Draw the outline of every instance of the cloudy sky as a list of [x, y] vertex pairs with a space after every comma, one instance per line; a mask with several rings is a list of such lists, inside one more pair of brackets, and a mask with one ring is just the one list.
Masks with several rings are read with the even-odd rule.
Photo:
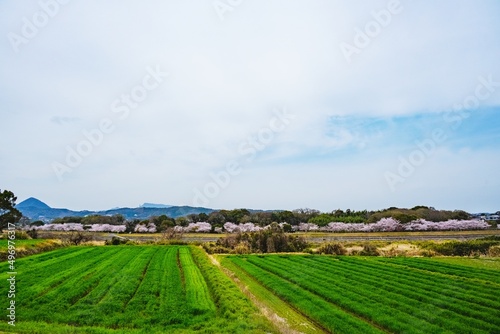
[[392, 206], [407, 207], [427, 205], [442, 209], [464, 209], [471, 212], [500, 210], [500, 30], [498, 1], [353, 1], [299, 0], [95, 1], [1, 1], [0, 6], [0, 134], [0, 188], [12, 190], [20, 201], [33, 195], [53, 207], [96, 210], [127, 206], [134, 207], [146, 202], [226, 208], [291, 209], [307, 207], [327, 211], [338, 209], [380, 209]]

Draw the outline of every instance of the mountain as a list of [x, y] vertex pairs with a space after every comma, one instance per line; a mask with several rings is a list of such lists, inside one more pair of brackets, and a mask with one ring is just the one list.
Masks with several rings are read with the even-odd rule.
[[204, 213], [209, 214], [215, 210], [212, 209], [199, 207], [179, 206], [155, 205], [147, 206], [148, 202], [137, 208], [117, 208], [101, 211], [91, 211], [87, 210], [81, 211], [75, 211], [63, 208], [52, 208], [36, 198], [29, 198], [15, 206], [23, 215], [33, 221], [40, 220], [47, 222], [57, 218], [72, 216], [77, 216], [81, 217], [91, 215], [123, 215], [127, 220], [138, 219], [146, 219], [152, 216], [166, 215], [170, 217], [175, 218], [192, 214], [197, 214]]
[[145, 203], [140, 207], [147, 208], [169, 208], [173, 206], [171, 205], [158, 204], [150, 203]]
[[29, 208], [38, 209], [50, 209], [50, 207], [45, 203], [35, 198], [31, 197], [16, 205], [16, 208], [20, 210], [23, 209]]

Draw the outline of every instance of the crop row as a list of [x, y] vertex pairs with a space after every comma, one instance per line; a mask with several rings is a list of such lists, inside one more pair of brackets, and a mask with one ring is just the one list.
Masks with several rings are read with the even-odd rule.
[[354, 315], [348, 313], [336, 306], [320, 298], [312, 292], [305, 289], [298, 289], [294, 283], [251, 263], [246, 259], [238, 257], [231, 257], [230, 259], [233, 263], [252, 276], [260, 283], [307, 316], [329, 331], [343, 333], [382, 333], [384, 332], [372, 326], [365, 321], [358, 318]]
[[321, 298], [342, 308], [381, 326], [389, 331], [410, 333], [439, 332], [439, 327], [423, 320], [417, 315], [420, 310], [406, 304], [404, 306], [392, 296], [386, 295], [376, 286], [368, 287], [359, 283], [346, 282], [325, 271], [316, 272], [311, 268], [302, 267], [298, 270], [283, 263], [274, 263], [262, 258], [250, 258], [249, 262], [285, 279], [315, 294], [317, 299]]
[[[396, 279], [409, 280], [415, 284], [419, 284], [425, 286], [423, 289], [437, 291], [442, 294], [453, 296], [458, 296], [458, 298], [465, 298], [479, 304], [495, 308], [500, 308], [500, 291], [497, 289], [491, 289], [491, 287], [480, 282], [473, 282], [465, 281], [458, 277], [445, 276], [414, 268], [395, 265], [389, 262], [381, 264], [377, 259], [370, 260], [366, 259], [361, 260], [347, 257], [343, 257], [338, 260], [342, 264], [348, 264], [357, 268], [357, 270], [368, 270], [373, 273], [390, 273]], [[328, 264], [331, 259], [318, 257], [313, 260]]]
[[[120, 246], [116, 247], [71, 247], [18, 260], [17, 291], [17, 322], [15, 330], [31, 332], [33, 328], [49, 328], [38, 333], [53, 333], [50, 328], [68, 324], [81, 328], [89, 326], [101, 334], [114, 329], [126, 332], [156, 333], [160, 332], [183, 333], [191, 330], [226, 333], [271, 333], [270, 325], [257, 311], [238, 289], [219, 269], [212, 265], [204, 252], [197, 248], [185, 246]], [[12, 329], [5, 324], [0, 324], [0, 331]], [[6, 286], [0, 286], [0, 294], [6, 294]], [[6, 264], [1, 262], [0, 268], [7, 269]], [[7, 274], [0, 272], [0, 278], [4, 279]], [[1, 305], [6, 307], [5, 298]]]
[[[500, 331], [500, 322], [497, 315], [496, 301], [491, 297], [487, 300], [479, 298], [479, 303], [469, 302], [469, 295], [462, 295], [454, 291], [445, 295], [439, 293], [448, 290], [447, 285], [441, 285], [440, 290], [436, 289], [429, 291], [424, 284], [425, 280], [432, 284], [434, 277], [420, 273], [411, 273], [418, 276], [419, 281], [415, 283], [403, 273], [391, 273], [392, 268], [382, 263], [374, 263], [362, 260], [349, 260], [357, 263], [344, 262], [344, 258], [288, 256], [267, 256], [263, 257], [251, 256], [245, 260], [235, 257], [229, 259], [254, 276], [262, 283], [267, 280], [268, 288], [275, 289], [273, 282], [279, 279], [287, 282], [291, 290], [298, 287], [315, 295], [315, 300], [322, 300], [336, 305], [390, 331], [411, 333], [428, 332], [463, 332], [486, 333]], [[283, 290], [275, 293], [284, 295]]]
[[[399, 303], [425, 310], [434, 316], [431, 322], [428, 313], [426, 317], [427, 321], [438, 324], [443, 327], [450, 328], [458, 322], [465, 322], [467, 326], [474, 326], [473, 329], [496, 330], [500, 328], [500, 319], [494, 315], [498, 309], [494, 306], [486, 307], [470, 301], [468, 296], [451, 296], [443, 294], [443, 286], [438, 290], [432, 291], [424, 284], [417, 284], [401, 275], [394, 275], [383, 270], [378, 271], [360, 266], [354, 266], [341, 260], [333, 261], [329, 258], [321, 257], [306, 258], [300, 257], [289, 257], [288, 262], [294, 263], [286, 267], [301, 266], [308, 266], [308, 272], [313, 272], [320, 276], [325, 271], [336, 280], [341, 279], [343, 284], [355, 284], [357, 288], [365, 287], [370, 290], [374, 288], [380, 290], [382, 296], [390, 296]], [[448, 321], [455, 321], [449, 325]], [[497, 302], [490, 299], [487, 301]], [[435, 316], [441, 314], [440, 318]], [[444, 304], [446, 309], [442, 309]]]
[[179, 257], [183, 272], [186, 295], [187, 307], [195, 314], [202, 314], [208, 312], [215, 312], [215, 306], [210, 296], [207, 285], [199, 269], [193, 261], [190, 250], [188, 248], [184, 248], [179, 251]]
[[452, 265], [440, 262], [438, 263], [434, 261], [426, 259], [400, 258], [396, 258], [394, 259], [381, 259], [381, 261], [400, 265], [424, 270], [448, 275], [477, 280], [482, 280], [495, 283], [500, 284], [500, 278], [495, 270], [493, 270], [474, 268], [456, 265]]

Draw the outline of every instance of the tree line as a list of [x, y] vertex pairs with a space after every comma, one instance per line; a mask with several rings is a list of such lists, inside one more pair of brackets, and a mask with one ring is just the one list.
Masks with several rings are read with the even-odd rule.
[[[221, 228], [228, 222], [239, 224], [252, 223], [257, 226], [263, 227], [275, 223], [281, 224], [285, 223], [291, 226], [298, 226], [305, 223], [314, 224], [320, 227], [324, 227], [330, 223], [335, 222], [361, 224], [374, 223], [384, 218], [393, 218], [404, 224], [420, 219], [432, 222], [442, 222], [450, 220], [464, 220], [472, 218], [469, 213], [459, 210], [452, 211], [442, 210], [437, 210], [431, 207], [418, 206], [410, 209], [392, 207], [378, 211], [369, 211], [365, 210], [359, 211], [349, 209], [345, 210], [338, 209], [331, 212], [325, 213], [312, 209], [304, 209], [276, 211], [253, 211], [246, 209], [222, 210], [215, 211], [209, 214], [203, 213], [195, 214], [174, 218], [164, 215], [151, 217], [147, 219], [139, 219], [127, 220], [121, 215], [108, 216], [94, 215], [83, 217], [64, 217], [53, 220], [51, 224], [62, 224], [75, 223], [84, 225], [103, 224], [126, 226], [126, 232], [133, 232], [138, 225], [148, 225], [155, 224], [157, 232], [162, 232], [170, 228], [177, 226], [185, 227], [192, 223], [206, 222], [211, 225], [212, 229]], [[34, 226], [39, 226], [45, 223], [38, 221], [30, 224]]]

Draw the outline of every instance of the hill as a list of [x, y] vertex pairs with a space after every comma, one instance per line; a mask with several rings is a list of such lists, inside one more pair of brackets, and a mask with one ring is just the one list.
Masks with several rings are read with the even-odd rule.
[[204, 213], [209, 214], [215, 210], [207, 208], [184, 206], [178, 206], [156, 205], [146, 206], [147, 204], [137, 208], [118, 208], [101, 211], [91, 211], [87, 210], [79, 211], [75, 211], [64, 208], [52, 208], [43, 202], [35, 198], [31, 197], [15, 206], [23, 215], [33, 221], [37, 220], [50, 221], [56, 218], [60, 218], [72, 216], [82, 217], [90, 215], [123, 215], [127, 219], [146, 219], [152, 216], [166, 215], [170, 217], [175, 218], [192, 214], [197, 214]]
[[16, 208], [20, 210], [23, 209], [29, 208], [36, 209], [50, 209], [50, 207], [45, 203], [35, 198], [31, 197], [16, 205]]

